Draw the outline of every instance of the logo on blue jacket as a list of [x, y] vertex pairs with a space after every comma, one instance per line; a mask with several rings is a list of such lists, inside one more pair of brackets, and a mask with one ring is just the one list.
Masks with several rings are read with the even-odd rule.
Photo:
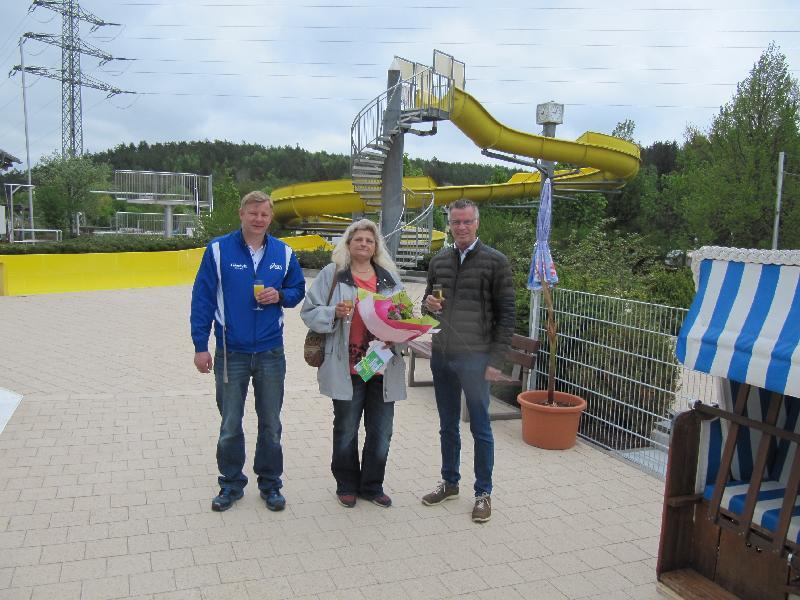
[[277, 263], [273, 262], [272, 264], [271, 262], [269, 269], [272, 270], [274, 269], [279, 270], [283, 270], [283, 266]]

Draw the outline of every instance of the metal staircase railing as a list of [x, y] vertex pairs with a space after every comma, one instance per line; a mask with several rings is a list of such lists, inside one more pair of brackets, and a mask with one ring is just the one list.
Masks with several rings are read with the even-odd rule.
[[[434, 192], [415, 192], [408, 188], [403, 188], [403, 195], [404, 206], [402, 215], [397, 227], [386, 236], [400, 235], [400, 241], [395, 261], [399, 267], [415, 267], [418, 261], [431, 251], [433, 224]], [[408, 209], [408, 196], [415, 196], [420, 198], [420, 209]]]
[[[447, 119], [452, 108], [452, 90], [453, 79], [449, 76], [434, 72], [432, 68], [398, 58], [401, 63], [401, 81], [374, 99], [358, 113], [351, 127], [351, 175], [354, 189], [360, 196], [367, 207], [381, 207], [381, 198], [383, 165], [396, 136], [404, 131], [408, 131], [414, 123]], [[400, 93], [400, 117], [396, 123], [387, 124], [384, 117], [390, 98]]]
[[[444, 53], [434, 51], [432, 68], [396, 56], [392, 69], [400, 70], [400, 81], [370, 102], [356, 115], [351, 128], [351, 176], [354, 190], [359, 194], [367, 211], [380, 210], [383, 184], [382, 178], [384, 163], [397, 136], [407, 132], [428, 136], [435, 133], [435, 121], [448, 119], [453, 106], [453, 88], [464, 89], [465, 72], [463, 63]], [[401, 234], [397, 260], [399, 265], [415, 264], [416, 260], [431, 250], [434, 198], [429, 192], [430, 202], [415, 216], [409, 220], [414, 211], [407, 211], [407, 196], [416, 192], [403, 187], [403, 211], [389, 236]], [[395, 122], [389, 122], [385, 117], [387, 108], [396, 99], [396, 94], [400, 94], [400, 114]], [[434, 122], [432, 131], [418, 131], [411, 128], [419, 122]]]

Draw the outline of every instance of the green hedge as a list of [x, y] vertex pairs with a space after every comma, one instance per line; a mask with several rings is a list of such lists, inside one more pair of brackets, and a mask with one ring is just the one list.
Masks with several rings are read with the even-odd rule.
[[331, 262], [331, 250], [319, 250], [309, 251], [298, 251], [296, 254], [301, 267], [309, 269], [322, 269]]
[[[171, 251], [198, 248], [206, 245], [208, 241], [202, 238], [182, 237], [165, 238], [160, 236], [103, 235], [101, 236], [83, 236], [66, 240], [62, 242], [22, 243], [0, 243], [0, 255], [45, 254], [70, 254]], [[298, 261], [303, 268], [321, 269], [331, 262], [331, 251], [327, 250], [297, 251]]]
[[100, 235], [92, 235], [68, 239], [61, 242], [46, 242], [33, 244], [27, 243], [0, 243], [0, 255], [41, 254], [74, 254], [97, 253], [133, 252], [174, 251], [202, 247], [207, 243], [204, 239], [183, 236], [168, 238], [162, 236]]

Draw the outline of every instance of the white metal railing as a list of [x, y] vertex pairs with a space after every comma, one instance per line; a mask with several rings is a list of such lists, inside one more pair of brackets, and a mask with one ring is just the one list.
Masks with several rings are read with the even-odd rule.
[[[404, 186], [403, 191], [403, 212], [397, 227], [386, 236], [401, 235], [398, 250], [398, 266], [415, 266], [418, 259], [430, 252], [432, 240], [434, 197], [434, 192], [416, 192]], [[420, 205], [419, 209], [408, 209], [409, 196], [417, 198]], [[417, 205], [417, 200], [412, 203]]]
[[[124, 234], [151, 235], [161, 235], [165, 234], [164, 219], [164, 213], [141, 213], [120, 211], [115, 214], [113, 230], [117, 233]], [[197, 227], [198, 217], [194, 214], [172, 214], [172, 235], [192, 235]]]
[[50, 242], [54, 241], [58, 242], [62, 241], [63, 233], [61, 229], [18, 228], [13, 228], [13, 243], [27, 243]]
[[[581, 421], [580, 435], [661, 476], [665, 474], [671, 415], [687, 409], [695, 400], [714, 401], [713, 377], [686, 369], [674, 357], [675, 340], [686, 314], [686, 309], [556, 288], [553, 292], [554, 309], [558, 325], [556, 383], [558, 389], [587, 399], [587, 408]], [[533, 388], [545, 389], [549, 350], [546, 332], [546, 314], [542, 305], [538, 321], [541, 344]]]
[[115, 170], [113, 191], [108, 192], [123, 200], [151, 200], [155, 203], [166, 203], [188, 205], [193, 205], [198, 213], [202, 207], [212, 211], [213, 205], [213, 187], [212, 176], [187, 173], [123, 170]]

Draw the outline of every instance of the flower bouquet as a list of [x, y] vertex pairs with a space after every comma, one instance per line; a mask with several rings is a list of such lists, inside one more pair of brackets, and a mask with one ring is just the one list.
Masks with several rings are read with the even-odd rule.
[[415, 317], [413, 313], [413, 302], [405, 291], [401, 291], [390, 296], [372, 293], [359, 289], [357, 309], [367, 329], [378, 339], [385, 342], [404, 343], [429, 332], [440, 323], [431, 316]]

